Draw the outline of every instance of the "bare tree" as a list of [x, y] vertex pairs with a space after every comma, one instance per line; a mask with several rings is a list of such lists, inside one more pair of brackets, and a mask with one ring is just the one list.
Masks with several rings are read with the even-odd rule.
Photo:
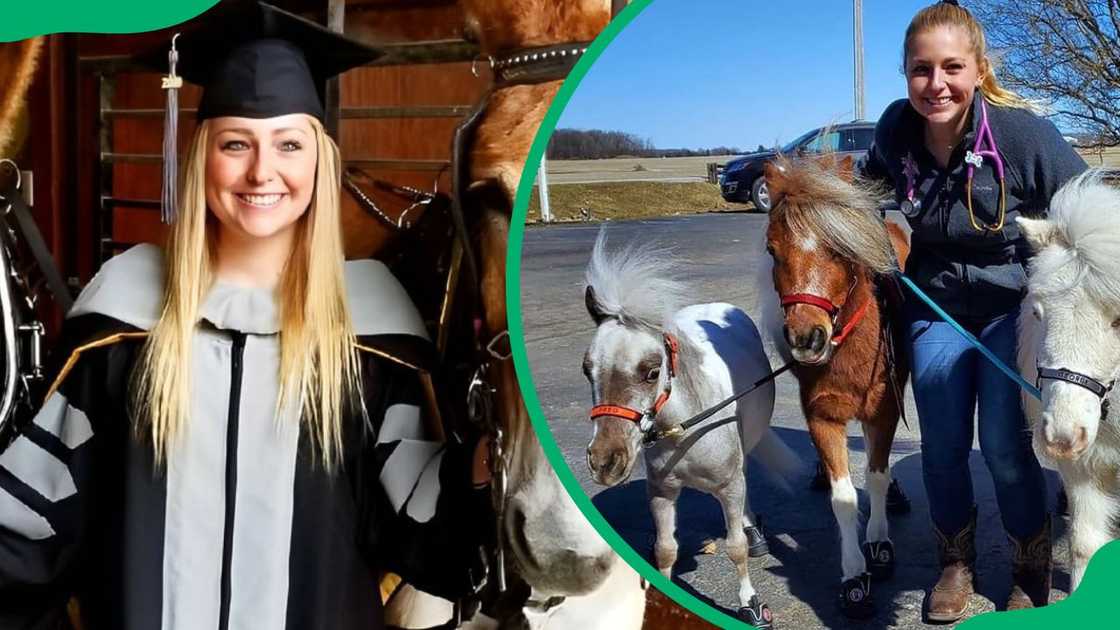
[[1091, 146], [1114, 146], [1120, 144], [1120, 0], [988, 0], [978, 3], [970, 3], [969, 7], [983, 23], [991, 45], [1001, 59], [997, 74], [1005, 85], [1029, 98], [1041, 100], [1060, 126], [1083, 136]]

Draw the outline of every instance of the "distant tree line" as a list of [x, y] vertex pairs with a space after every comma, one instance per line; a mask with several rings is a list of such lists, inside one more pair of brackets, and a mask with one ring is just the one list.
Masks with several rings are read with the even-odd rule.
[[730, 155], [743, 153], [739, 148], [724, 146], [700, 149], [657, 149], [649, 139], [644, 139], [630, 133], [615, 131], [568, 129], [557, 129], [551, 138], [547, 153], [548, 159], [598, 159], [628, 156], [639, 157], [674, 157]]

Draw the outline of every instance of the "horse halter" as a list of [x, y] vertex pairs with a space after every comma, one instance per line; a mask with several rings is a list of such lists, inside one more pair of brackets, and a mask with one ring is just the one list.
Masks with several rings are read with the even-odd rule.
[[675, 336], [668, 332], [663, 332], [662, 336], [665, 353], [667, 360], [668, 377], [664, 388], [657, 397], [649, 409], [641, 411], [622, 405], [606, 404], [595, 405], [590, 411], [590, 420], [594, 421], [600, 417], [608, 416], [619, 417], [634, 423], [644, 435], [648, 434], [652, 428], [651, 421], [664, 406], [667, 402], [671, 393], [673, 379], [678, 369], [679, 342]]
[[866, 314], [872, 300], [868, 300], [861, 306], [855, 312], [843, 326], [837, 326], [840, 313], [850, 300], [859, 279], [853, 278], [848, 290], [843, 304], [837, 305], [827, 298], [808, 293], [799, 293], [787, 294], [780, 297], [781, 305], [783, 309], [799, 304], [805, 304], [822, 309], [829, 315], [833, 331], [830, 342], [834, 349], [841, 345], [861, 321]]
[[1064, 368], [1050, 368], [1037, 366], [1036, 387], [1041, 390], [1042, 380], [1056, 380], [1072, 384], [1083, 388], [1091, 392], [1100, 399], [1101, 414], [1100, 421], [1104, 422], [1108, 416], [1110, 404], [1108, 396], [1115, 384], [1115, 379], [1105, 384], [1087, 375]]

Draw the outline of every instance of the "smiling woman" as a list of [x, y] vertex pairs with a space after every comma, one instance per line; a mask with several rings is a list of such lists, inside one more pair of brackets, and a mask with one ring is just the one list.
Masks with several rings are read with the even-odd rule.
[[340, 152], [322, 126], [323, 108], [316, 85], [378, 53], [261, 2], [232, 2], [210, 16], [204, 27], [181, 38], [169, 54], [185, 78], [205, 86], [165, 252], [152, 245], [137, 246], [107, 262], [70, 311], [63, 334], [58, 374], [40, 411], [0, 456], [0, 628], [60, 627], [68, 598], [79, 597], [81, 624], [88, 628], [379, 628], [385, 623], [378, 585], [383, 571], [393, 571], [427, 592], [455, 600], [474, 592], [482, 571], [477, 553], [485, 518], [463, 519], [490, 509], [487, 439], [441, 443], [429, 437], [424, 419], [434, 414], [425, 326], [408, 296], [383, 264], [372, 261], [344, 263], [339, 216]]
[[[206, 139], [206, 203], [221, 225], [218, 236], [219, 262], [231, 254], [256, 241], [276, 244], [278, 253], [290, 251], [296, 223], [308, 209], [315, 185], [315, 167], [318, 155], [318, 139], [324, 132], [311, 117], [297, 114], [264, 119], [221, 117], [210, 120], [203, 135]], [[284, 261], [269, 260], [274, 268], [279, 269]]]
[[[1087, 167], [1050, 122], [1035, 115], [1024, 100], [1000, 86], [988, 55], [983, 29], [970, 13], [955, 2], [940, 2], [917, 12], [906, 32], [902, 52], [909, 96], [890, 105], [879, 120], [864, 175], [889, 185], [912, 230], [912, 248], [905, 274], [1006, 363], [1014, 363], [1016, 321], [1025, 286], [1026, 246], [1014, 218], [1043, 215], [1057, 188]], [[942, 572], [927, 597], [928, 619], [937, 622], [955, 622], [967, 614], [972, 593], [977, 520], [972, 477], [967, 464], [975, 433], [991, 474], [1004, 526], [1012, 541], [1012, 588], [1006, 603], [1009, 610], [1045, 606], [1050, 600], [1052, 559], [1050, 524], [1043, 473], [1031, 446], [1015, 383], [981, 367], [981, 357], [946, 324], [918, 302], [907, 303], [902, 322], [908, 329], [912, 382], [922, 435], [922, 467]]]

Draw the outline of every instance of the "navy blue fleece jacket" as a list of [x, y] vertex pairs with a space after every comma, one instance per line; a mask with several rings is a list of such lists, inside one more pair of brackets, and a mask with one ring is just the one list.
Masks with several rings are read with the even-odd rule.
[[[1006, 219], [1001, 231], [978, 231], [971, 224], [966, 203], [967, 165], [964, 161], [965, 152], [973, 149], [980, 122], [980, 91], [976, 92], [970, 114], [971, 122], [962, 141], [953, 150], [947, 168], [941, 169], [925, 147], [922, 116], [904, 98], [889, 105], [877, 123], [874, 143], [862, 167], [863, 176], [887, 182], [899, 204], [907, 198], [908, 183], [904, 168], [910, 160], [918, 171], [913, 183], [917, 208], [905, 214], [912, 231], [912, 248], [905, 273], [951, 315], [970, 321], [984, 322], [1017, 309], [1025, 289], [1025, 263], [1029, 253], [1013, 217], [1043, 215], [1056, 189], [1088, 166], [1064, 139], [1052, 123], [1024, 109], [987, 105], [989, 124], [1005, 169]], [[999, 187], [991, 159], [985, 159], [982, 167], [976, 170], [972, 186], [972, 207], [978, 222], [994, 225], [998, 216]]]

